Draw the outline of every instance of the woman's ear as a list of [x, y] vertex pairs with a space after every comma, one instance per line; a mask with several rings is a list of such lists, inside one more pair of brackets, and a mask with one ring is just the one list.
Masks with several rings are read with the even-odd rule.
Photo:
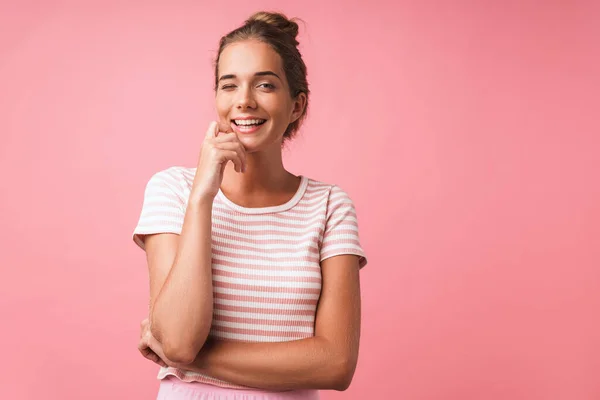
[[307, 97], [305, 93], [301, 91], [296, 97], [293, 101], [293, 106], [291, 118], [290, 123], [292, 123], [296, 121], [303, 113], [306, 107]]

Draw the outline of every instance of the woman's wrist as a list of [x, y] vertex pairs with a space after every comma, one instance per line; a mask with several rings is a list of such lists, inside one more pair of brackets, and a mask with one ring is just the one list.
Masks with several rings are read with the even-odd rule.
[[190, 205], [194, 206], [203, 207], [208, 206], [212, 207], [215, 196], [211, 194], [207, 194], [200, 191], [192, 189], [188, 201], [188, 206]]

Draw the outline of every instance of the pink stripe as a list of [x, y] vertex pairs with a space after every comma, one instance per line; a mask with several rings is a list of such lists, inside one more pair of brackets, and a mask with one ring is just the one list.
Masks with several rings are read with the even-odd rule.
[[213, 258], [212, 262], [214, 268], [218, 268], [218, 265], [221, 265], [234, 268], [270, 271], [279, 271], [283, 270], [285, 271], [308, 272], [320, 272], [320, 267], [315, 265], [316, 266], [303, 266], [289, 267], [291, 266], [282, 267], [276, 263], [261, 265], [253, 265], [219, 259], [220, 258]]
[[[282, 238], [278, 237], [277, 239], [270, 238], [264, 239], [248, 239], [227, 233], [227, 234], [220, 232], [213, 231], [211, 236], [232, 240], [232, 239], [251, 244], [259, 245], [264, 244], [287, 244], [297, 247], [299, 242], [297, 237], [291, 237]], [[318, 230], [321, 232], [313, 237], [308, 238], [311, 242], [315, 242], [318, 238], [318, 236], [322, 234], [322, 230]], [[308, 245], [315, 244], [313, 243], [305, 243]], [[247, 235], [249, 233], [244, 231]], [[307, 240], [307, 238], [304, 239]]]
[[356, 239], [335, 239], [331, 238], [333, 239], [325, 239], [321, 250], [321, 254], [328, 247], [334, 245], [353, 245], [360, 246], [359, 241]]
[[254, 275], [238, 273], [230, 272], [221, 270], [216, 268], [212, 270], [213, 275], [252, 280], [261, 281], [291, 282], [306, 283], [321, 283], [321, 279], [316, 277], [296, 276], [274, 276]]
[[178, 191], [180, 183], [180, 178], [182, 177], [176, 175], [175, 171], [164, 170], [155, 175], [152, 179], [159, 181], [164, 185]]
[[169, 367], [168, 372], [175, 375], [179, 379], [185, 382], [198, 382], [216, 385], [216, 386], [234, 389], [248, 389], [248, 387], [233, 384], [203, 375], [191, 372], [186, 373], [184, 370]]
[[[299, 217], [309, 219], [313, 218], [317, 216], [324, 216], [325, 212], [322, 208], [318, 208], [306, 210], [299, 207], [304, 206], [301, 202], [300, 204], [280, 214], [281, 216], [294, 217]], [[231, 209], [226, 205], [222, 203], [215, 202], [213, 208], [215, 211], [215, 215], [217, 218], [219, 214], [224, 213], [231, 212]], [[259, 216], [262, 214], [253, 214]], [[245, 216], [245, 213], [240, 215]], [[240, 222], [238, 220], [238, 225]]]
[[[332, 213], [336, 213], [337, 215], [333, 218], [336, 218], [340, 216], [349, 217], [353, 217], [357, 220], [357, 215], [355, 211], [352, 209], [335, 208], [331, 210], [327, 216], [328, 219], [332, 218]], [[346, 221], [349, 223], [354, 223], [354, 221]]]
[[270, 298], [251, 296], [236, 295], [230, 294], [214, 292], [212, 297], [227, 300], [245, 302], [250, 302], [272, 304], [281, 304], [304, 305], [316, 305], [318, 301], [317, 299], [307, 299], [285, 298]]
[[[184, 215], [182, 211], [179, 210], [175, 211], [173, 205], [170, 205], [154, 211], [145, 211], [143, 215], [148, 218], [151, 217], [161, 217], [163, 218], [152, 221], [155, 225], [163, 221], [168, 221], [164, 216], [170, 216], [176, 218], [180, 218]], [[169, 223], [173, 223], [172, 220], [168, 220]], [[181, 224], [184, 222], [182, 221], [179, 223]]]
[[338, 249], [327, 251], [322, 254], [322, 258], [326, 258], [331, 257], [337, 255], [355, 255], [360, 257], [361, 255], [356, 253], [360, 253], [357, 249], [351, 248], [338, 248]]
[[278, 337], [295, 338], [299, 339], [314, 336], [310, 334], [303, 332], [285, 332], [269, 331], [254, 329], [233, 328], [213, 325], [211, 328], [211, 331], [219, 332], [223, 332], [233, 334], [239, 334], [252, 335], [266, 337]]
[[290, 309], [278, 309], [260, 308], [243, 306], [219, 304], [217, 302], [214, 306], [215, 310], [219, 310], [237, 312], [243, 312], [260, 314], [275, 315], [303, 316], [312, 315], [314, 316], [314, 310]]
[[283, 320], [284, 321], [278, 320], [258, 319], [243, 317], [237, 317], [227, 316], [215, 314], [213, 318], [218, 321], [241, 323], [261, 325], [265, 325], [283, 327], [295, 326], [300, 327], [313, 327], [315, 322], [307, 321]]
[[229, 238], [235, 237], [230, 234], [232, 233], [251, 235], [271, 235], [279, 238], [276, 240], [271, 238], [270, 243], [280, 243], [281, 239], [279, 237], [290, 240], [295, 238], [295, 243], [298, 243], [298, 236], [305, 236], [311, 233], [315, 230], [317, 230], [320, 236], [322, 230], [308, 227], [300, 232], [289, 232], [273, 230], [263, 230], [259, 232], [248, 231], [248, 230], [237, 228], [226, 224], [222, 224], [217, 221], [213, 221], [213, 226], [216, 227], [227, 230], [230, 233]]
[[[260, 214], [251, 220], [245, 220], [242, 222], [244, 226], [255, 226], [270, 225], [288, 228], [296, 228], [316, 226], [321, 225], [325, 220], [325, 215], [317, 215], [308, 220], [305, 216], [289, 216], [291, 215], [284, 216], [276, 214], [269, 214], [269, 219], [259, 220]], [[220, 211], [215, 211], [214, 220], [223, 223], [234, 225], [240, 224], [240, 220], [236, 220], [222, 215]], [[273, 219], [277, 219], [281, 221], [273, 221]], [[292, 221], [297, 223], [289, 223]]]
[[[251, 260], [260, 261], [268, 263], [276, 263], [281, 260], [285, 260], [287, 262], [318, 262], [318, 255], [316, 252], [312, 257], [308, 256], [300, 257], [290, 257], [278, 259], [270, 258], [262, 256], [245, 254], [234, 253], [215, 249], [211, 251], [213, 255], [228, 257], [233, 258], [239, 258], [242, 260]], [[233, 251], [238, 250], [234, 244], [234, 246], [228, 245], [229, 248]], [[284, 253], [275, 253], [277, 254], [284, 255]], [[262, 250], [256, 249], [254, 251], [260, 251]]]
[[[293, 251], [299, 250], [296, 242], [294, 245], [290, 244], [289, 248], [264, 248], [259, 245], [255, 244], [249, 245], [243, 245], [239, 242], [235, 244], [226, 243], [219, 240], [215, 240], [214, 236], [224, 237], [226, 235], [217, 235], [213, 234], [213, 243], [219, 246], [238, 251], [252, 251], [256, 252], [258, 251], [262, 253], [283, 255], [288, 254]], [[308, 251], [312, 254], [318, 255], [319, 251], [317, 245], [313, 246], [305, 246], [304, 249]], [[270, 244], [273, 242], [269, 240], [264, 240], [264, 244]]]
[[238, 284], [226, 282], [218, 281], [213, 281], [213, 286], [228, 289], [244, 290], [256, 292], [276, 293], [280, 293], [309, 294], [314, 294], [318, 295], [321, 291], [320, 289], [297, 287], [279, 287], [259, 286], [252, 284]]

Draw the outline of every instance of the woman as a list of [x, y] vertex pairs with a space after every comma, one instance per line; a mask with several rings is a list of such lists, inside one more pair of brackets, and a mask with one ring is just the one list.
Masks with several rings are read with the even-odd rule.
[[139, 348], [143, 355], [161, 365], [159, 399], [220, 398], [289, 399], [315, 399], [319, 389], [345, 390], [349, 386], [357, 363], [360, 327], [360, 302], [359, 271], [367, 262], [359, 241], [356, 215], [352, 201], [341, 188], [287, 172], [282, 164], [282, 147], [297, 131], [306, 113], [309, 96], [305, 65], [297, 48], [298, 25], [281, 14], [260, 12], [247, 19], [245, 24], [222, 38], [215, 68], [216, 107], [219, 121], [211, 123], [207, 131], [196, 168], [172, 167], [153, 174], [146, 187], [141, 215], [133, 234], [134, 242], [146, 251], [150, 280], [149, 318], [143, 321]]

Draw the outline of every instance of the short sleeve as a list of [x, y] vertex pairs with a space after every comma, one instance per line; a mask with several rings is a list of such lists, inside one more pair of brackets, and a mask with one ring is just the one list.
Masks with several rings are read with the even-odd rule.
[[326, 222], [320, 249], [320, 261], [338, 255], [347, 254], [351, 254], [359, 256], [359, 267], [362, 269], [367, 263], [367, 259], [364, 251], [360, 243], [357, 216], [353, 202], [346, 192], [337, 186], [333, 186], [330, 192], [327, 205]]
[[141, 212], [137, 225], [133, 232], [133, 241], [141, 248], [145, 251], [144, 235], [159, 233], [173, 233], [180, 234], [182, 229], [185, 212], [185, 200], [183, 193], [181, 182], [181, 178], [174, 167], [157, 172], [153, 175], [146, 184]]

